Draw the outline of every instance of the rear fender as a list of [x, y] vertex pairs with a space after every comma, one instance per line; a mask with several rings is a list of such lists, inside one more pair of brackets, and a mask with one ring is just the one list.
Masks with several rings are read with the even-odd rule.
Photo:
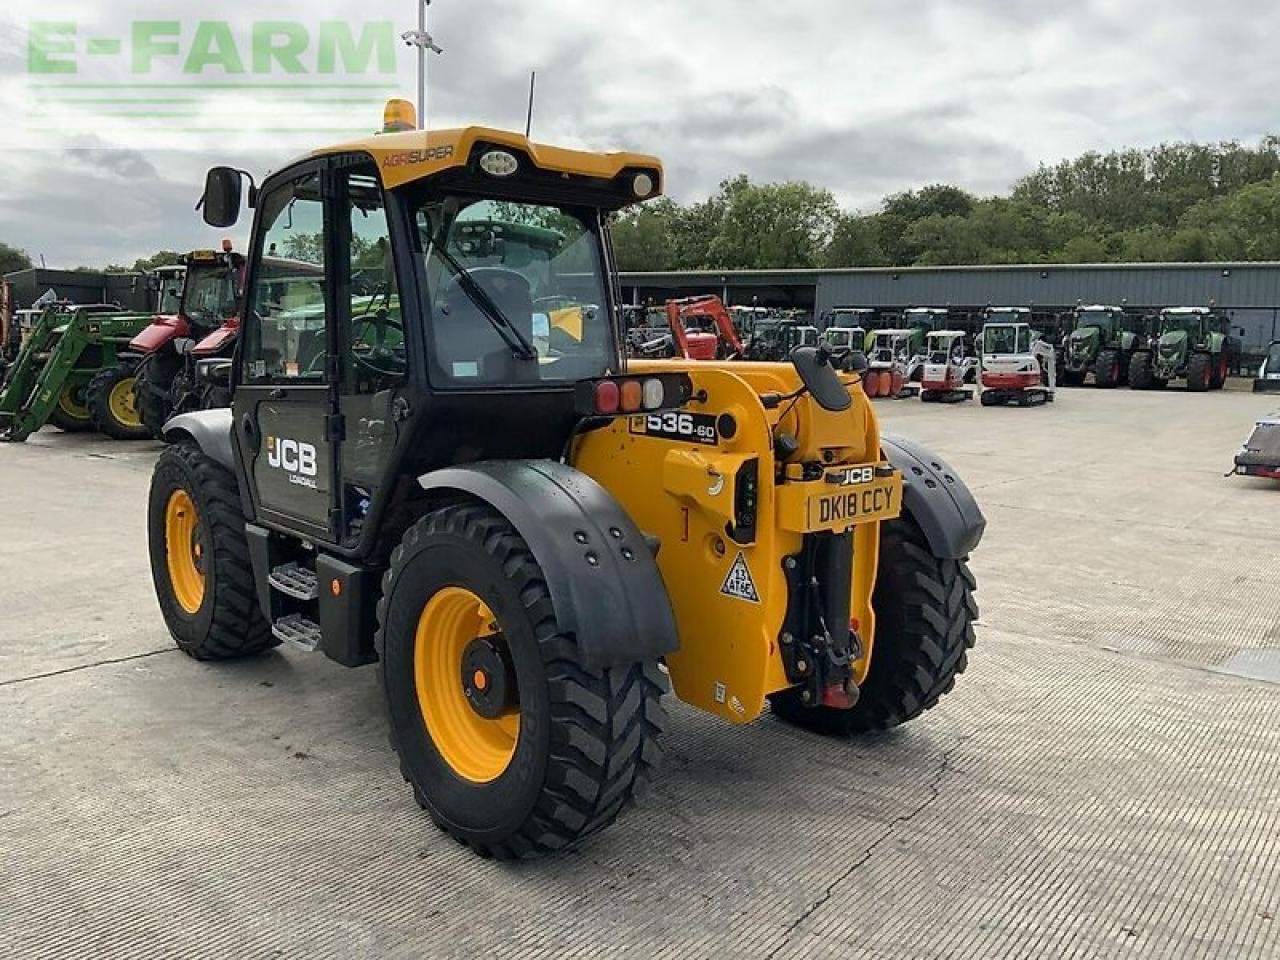
[[525, 541], [544, 574], [560, 627], [575, 637], [583, 662], [597, 668], [656, 658], [677, 650], [679, 643], [671, 603], [653, 555], [639, 529], [610, 493], [586, 474], [557, 462], [513, 460], [446, 468], [419, 477], [419, 483], [429, 494], [463, 494], [486, 503], [505, 516]]
[[985, 529], [986, 521], [973, 496], [955, 471], [941, 459], [920, 445], [902, 438], [883, 436], [882, 446], [885, 456], [904, 476], [903, 512], [909, 514], [921, 528], [936, 556], [948, 559], [961, 559], [968, 556], [980, 541]]
[[196, 357], [211, 357], [216, 356], [233, 346], [239, 333], [239, 319], [228, 321], [200, 341], [191, 351], [192, 355]]
[[221, 408], [179, 414], [168, 421], [163, 428], [164, 439], [169, 443], [188, 442], [194, 443], [204, 453], [235, 474], [236, 469], [232, 443], [233, 418], [231, 409]]
[[130, 350], [142, 354], [154, 353], [177, 338], [188, 336], [190, 328], [188, 322], [180, 316], [164, 316], [157, 318], [134, 337], [129, 344]]

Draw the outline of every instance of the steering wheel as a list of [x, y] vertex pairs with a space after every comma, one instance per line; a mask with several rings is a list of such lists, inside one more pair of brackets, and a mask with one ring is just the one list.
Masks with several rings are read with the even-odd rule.
[[[392, 349], [388, 348], [385, 344], [387, 328], [399, 331], [403, 342], [404, 326], [402, 321], [391, 319], [385, 309], [381, 309], [372, 315], [366, 315], [356, 318], [353, 323], [352, 356], [357, 366], [373, 376], [398, 375], [406, 371], [406, 361]], [[361, 325], [372, 325], [376, 332], [376, 342], [368, 347], [366, 352], [356, 349], [355, 344], [362, 338], [355, 333]]]

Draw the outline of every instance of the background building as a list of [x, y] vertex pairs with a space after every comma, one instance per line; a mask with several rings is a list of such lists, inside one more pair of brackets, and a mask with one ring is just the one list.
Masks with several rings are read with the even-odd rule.
[[988, 305], [1031, 306], [1039, 312], [1067, 312], [1080, 302], [1123, 305], [1140, 310], [1155, 310], [1168, 306], [1215, 306], [1231, 317], [1248, 354], [1259, 354], [1272, 339], [1280, 338], [1280, 262], [1245, 263], [1050, 265], [955, 267], [863, 268], [834, 270], [714, 271], [622, 274], [624, 298], [635, 303], [701, 293], [717, 293], [729, 303], [794, 308], [810, 311], [819, 319], [835, 307], [856, 306], [893, 310], [914, 306], [950, 307], [958, 312], [976, 311]]

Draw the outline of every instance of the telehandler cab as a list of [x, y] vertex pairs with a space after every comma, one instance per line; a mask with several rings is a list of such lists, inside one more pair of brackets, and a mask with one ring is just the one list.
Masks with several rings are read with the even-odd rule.
[[[747, 724], [766, 711], [810, 730], [843, 734], [892, 727], [920, 715], [950, 690], [974, 641], [975, 582], [965, 562], [986, 524], [966, 486], [942, 460], [909, 441], [884, 438], [856, 376], [837, 372], [824, 348], [795, 348], [788, 363], [624, 359], [608, 221], [612, 213], [661, 193], [663, 169], [652, 156], [556, 149], [504, 131], [476, 128], [387, 134], [319, 151], [249, 187], [254, 214], [242, 332], [231, 376], [232, 407], [175, 416], [151, 483], [148, 525], [154, 583], [165, 620], [180, 648], [199, 660], [252, 655], [285, 639], [350, 666], [379, 662], [394, 748], [418, 801], [442, 829], [487, 857], [527, 857], [558, 850], [611, 823], [652, 774], [669, 676], [679, 697], [733, 724]], [[277, 290], [260, 265], [273, 244], [322, 267], [313, 300]], [[238, 219], [244, 175], [227, 167], [209, 171], [203, 205], [207, 222], [225, 229]], [[386, 270], [373, 297], [354, 295], [350, 274], [368, 249], [386, 251]], [[505, 223], [555, 230], [559, 241], [538, 251], [506, 241]], [[560, 311], [563, 339], [539, 335], [548, 309]], [[388, 118], [402, 121], [412, 108], [393, 101]]]

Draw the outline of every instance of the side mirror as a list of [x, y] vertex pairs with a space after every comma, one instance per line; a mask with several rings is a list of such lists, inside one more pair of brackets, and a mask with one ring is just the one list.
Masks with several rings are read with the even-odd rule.
[[216, 228], [228, 228], [234, 226], [239, 218], [242, 190], [241, 173], [233, 168], [225, 167], [214, 167], [207, 172], [205, 188], [200, 204], [206, 224]]

